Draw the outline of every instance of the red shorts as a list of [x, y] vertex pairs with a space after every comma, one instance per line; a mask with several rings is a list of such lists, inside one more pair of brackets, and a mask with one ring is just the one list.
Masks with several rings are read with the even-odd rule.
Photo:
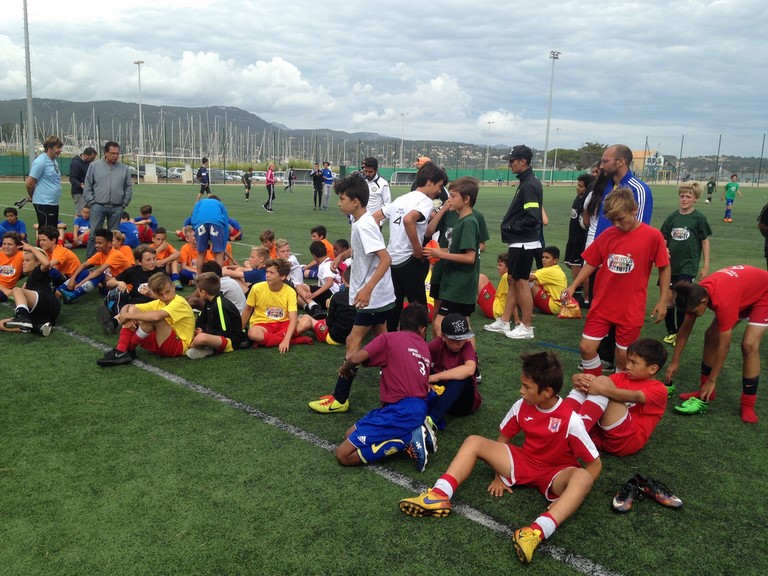
[[768, 325], [768, 297], [764, 297], [746, 310], [747, 319], [749, 324], [760, 326], [764, 326]]
[[533, 460], [518, 446], [510, 444], [508, 447], [510, 455], [510, 477], [501, 476], [502, 480], [507, 486], [523, 485], [534, 486], [550, 501], [555, 501], [560, 496], [551, 492], [551, 486], [557, 475], [565, 469], [578, 466], [578, 464], [569, 465], [547, 466]]
[[590, 309], [583, 330], [582, 337], [589, 340], [595, 340], [600, 341], [608, 335], [611, 327], [615, 325], [616, 333], [616, 347], [623, 350], [627, 349], [629, 345], [636, 341], [639, 337], [641, 332], [642, 326], [629, 326], [622, 324], [617, 324], [601, 318], [594, 313], [594, 309]]
[[545, 314], [554, 315], [550, 307], [550, 296], [541, 286], [535, 296], [534, 295], [533, 302], [535, 308]]
[[286, 335], [290, 323], [289, 319], [284, 321], [282, 321], [263, 323], [258, 323], [253, 325], [252, 327], [259, 327], [263, 329], [268, 333], [277, 335], [283, 337]]
[[485, 316], [490, 319], [494, 319], [493, 306], [496, 294], [496, 290], [494, 286], [490, 281], [480, 290], [477, 300], [477, 304]]
[[173, 329], [171, 329], [171, 333], [159, 347], [156, 338], [156, 332], [151, 332], [146, 338], [141, 341], [140, 346], [150, 352], [163, 357], [178, 357], [184, 355], [184, 345]]
[[618, 456], [627, 456], [635, 453], [645, 446], [646, 440], [632, 419], [631, 415], [628, 411], [623, 420], [609, 429], [604, 429], [598, 424], [592, 428], [590, 435], [596, 447], [601, 451]]

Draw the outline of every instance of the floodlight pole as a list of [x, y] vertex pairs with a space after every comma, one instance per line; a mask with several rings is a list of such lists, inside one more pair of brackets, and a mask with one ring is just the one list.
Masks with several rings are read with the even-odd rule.
[[548, 106], [544, 151], [542, 177], [542, 181], [546, 181], [546, 174], [547, 160], [549, 135], [551, 115], [554, 78], [555, 62], [562, 53], [558, 51], [550, 51], [549, 59], [552, 59], [552, 63]]
[[35, 157], [34, 134], [34, 125], [31, 74], [31, 64], [29, 42], [29, 30], [28, 19], [27, 0], [24, 0], [23, 4], [24, 18], [25, 51], [26, 71], [27, 110], [28, 121], [27, 119], [27, 142], [29, 165], [30, 169]]
[[[491, 125], [496, 122], [490, 121], [487, 122], [488, 126], [488, 139], [486, 153], [485, 163], [484, 168], [484, 172], [488, 170], [489, 162], [489, 152], [491, 132]], [[485, 179], [485, 173], [483, 176], [484, 176]]]
[[143, 157], [144, 150], [143, 149], [144, 142], [143, 133], [142, 101], [141, 78], [141, 66], [145, 61], [138, 60], [133, 62], [138, 68], [138, 78], [139, 100], [139, 145], [136, 165], [137, 175], [137, 186], [140, 181], [139, 165], [140, 167], [140, 158]]
[[403, 112], [400, 114], [402, 123], [401, 132], [401, 139], [400, 150], [399, 165], [402, 170], [403, 165], [404, 145], [404, 128], [405, 118], [407, 114]]

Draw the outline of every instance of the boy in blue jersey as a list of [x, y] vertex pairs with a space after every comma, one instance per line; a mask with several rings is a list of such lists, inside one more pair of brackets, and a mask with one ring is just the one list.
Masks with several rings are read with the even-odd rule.
[[[192, 215], [192, 227], [194, 228], [197, 240], [197, 253], [203, 256], [210, 247], [216, 261], [223, 267], [228, 236], [228, 225], [229, 217], [225, 207], [218, 197], [214, 195], [200, 201], [195, 204]], [[197, 274], [200, 274], [204, 258], [197, 258]]]
[[90, 230], [90, 208], [84, 206], [81, 210], [81, 215], [75, 217], [72, 232], [64, 234], [65, 242], [69, 243], [71, 248], [86, 247], [88, 242]]
[[139, 237], [140, 243], [151, 244], [153, 240], [154, 233], [158, 226], [157, 220], [152, 214], [152, 206], [147, 204], [140, 207], [140, 216], [135, 217], [134, 220], [139, 232]]
[[139, 230], [135, 223], [132, 221], [128, 212], [123, 212], [118, 230], [125, 235], [124, 245], [125, 245], [132, 249], [137, 247], [141, 243]]
[[26, 241], [27, 233], [25, 223], [18, 219], [18, 210], [14, 207], [9, 207], [5, 209], [4, 214], [6, 220], [0, 222], [0, 235], [1, 235], [7, 232], [18, 232], [21, 236], [22, 240]]

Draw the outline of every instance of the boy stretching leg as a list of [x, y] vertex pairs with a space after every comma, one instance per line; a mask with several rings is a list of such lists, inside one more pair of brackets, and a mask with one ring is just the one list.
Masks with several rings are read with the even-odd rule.
[[[401, 500], [399, 506], [404, 513], [413, 516], [447, 516], [452, 508], [451, 499], [460, 484], [470, 475], [478, 459], [487, 463], [497, 473], [487, 490], [498, 498], [517, 484], [535, 486], [551, 503], [546, 511], [536, 518], [532, 524], [514, 531], [513, 543], [521, 563], [530, 563], [536, 548], [542, 540], [549, 538], [560, 524], [577, 511], [603, 468], [598, 452], [588, 434], [580, 417], [558, 396], [563, 384], [562, 364], [552, 351], [522, 354], [520, 399], [511, 408], [500, 425], [500, 432], [496, 441], [478, 436], [471, 436], [466, 439], [446, 471], [428, 491], [416, 497]], [[526, 433], [522, 447], [510, 444], [510, 440], [520, 431]], [[584, 469], [580, 466], [577, 458], [585, 463]]]

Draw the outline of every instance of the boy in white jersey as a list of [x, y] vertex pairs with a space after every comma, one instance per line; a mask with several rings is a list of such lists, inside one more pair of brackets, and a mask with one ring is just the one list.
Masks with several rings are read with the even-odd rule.
[[[366, 210], [369, 194], [367, 182], [357, 173], [334, 183], [334, 188], [339, 198], [338, 204], [342, 212], [355, 218], [351, 228], [351, 249], [336, 256], [334, 263], [335, 267], [352, 253], [349, 301], [357, 310], [353, 328], [346, 340], [346, 359], [361, 349], [363, 338], [372, 330], [376, 336], [386, 332], [387, 318], [395, 303], [395, 295], [390, 272], [391, 259], [377, 222]], [[346, 412], [349, 408], [349, 394], [357, 370], [353, 370], [344, 376], [338, 377], [334, 393], [309, 403], [310, 408], [320, 413]]]
[[419, 302], [426, 306], [427, 300], [424, 282], [429, 269], [429, 263], [423, 254], [422, 247], [429, 217], [434, 209], [434, 201], [448, 181], [446, 173], [434, 163], [428, 162], [419, 168], [416, 177], [416, 189], [397, 198], [373, 214], [374, 219], [379, 223], [386, 218], [390, 221], [390, 236], [387, 250], [392, 260], [391, 271], [396, 298], [395, 306], [387, 322], [387, 331], [396, 331], [405, 298], [410, 302]]

